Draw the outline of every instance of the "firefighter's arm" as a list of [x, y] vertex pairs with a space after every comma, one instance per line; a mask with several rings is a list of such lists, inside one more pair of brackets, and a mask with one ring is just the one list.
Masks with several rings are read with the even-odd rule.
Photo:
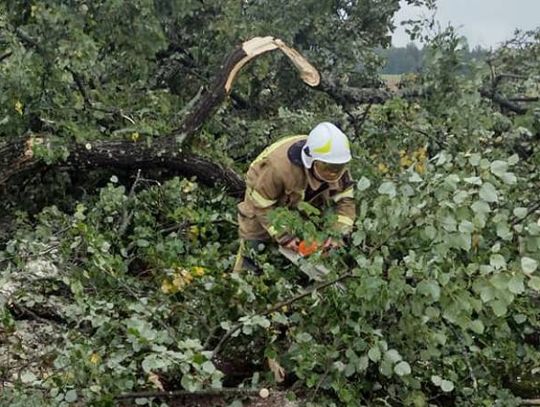
[[283, 181], [270, 165], [261, 170], [261, 172], [255, 184], [247, 189], [246, 193], [252, 204], [258, 221], [267, 231], [269, 235], [279, 243], [283, 244], [287, 243], [288, 237], [280, 235], [270, 224], [267, 214], [278, 206], [279, 199], [283, 194], [285, 189]]
[[342, 191], [334, 195], [332, 198], [336, 205], [337, 221], [334, 228], [339, 231], [344, 235], [349, 234], [352, 230], [356, 216], [356, 207], [354, 199], [354, 191], [352, 183], [346, 186]]

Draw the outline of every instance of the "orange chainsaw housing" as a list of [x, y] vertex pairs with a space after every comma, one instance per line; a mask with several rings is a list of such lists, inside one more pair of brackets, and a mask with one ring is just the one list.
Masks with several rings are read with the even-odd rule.
[[308, 256], [314, 253], [318, 250], [319, 246], [315, 241], [311, 242], [307, 242], [303, 239], [298, 245], [298, 253], [299, 253], [303, 256]]

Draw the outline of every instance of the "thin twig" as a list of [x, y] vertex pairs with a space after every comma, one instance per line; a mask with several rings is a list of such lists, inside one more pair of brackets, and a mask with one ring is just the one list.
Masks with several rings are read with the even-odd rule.
[[[278, 303], [263, 311], [253, 314], [256, 315], [265, 316], [274, 312], [280, 309], [284, 306], [290, 305], [308, 296], [317, 291], [322, 291], [348, 278], [354, 277], [353, 271], [349, 271], [330, 281], [318, 284], [303, 292]], [[239, 322], [230, 327], [229, 329], [221, 339], [212, 352], [212, 358], [214, 358], [221, 350], [223, 346], [233, 334], [237, 332], [243, 326], [243, 322]]]
[[126, 393], [115, 397], [116, 400], [121, 400], [139, 398], [149, 398], [153, 397], [158, 398], [175, 398], [189, 396], [218, 396], [226, 394], [241, 394], [251, 396], [258, 395], [261, 389], [233, 388], [222, 388], [220, 389], [212, 389], [192, 391], [181, 390], [175, 391], [147, 391]]
[[0, 62], [9, 57], [12, 55], [12, 51], [8, 51], [4, 53], [5, 54], [0, 55]]

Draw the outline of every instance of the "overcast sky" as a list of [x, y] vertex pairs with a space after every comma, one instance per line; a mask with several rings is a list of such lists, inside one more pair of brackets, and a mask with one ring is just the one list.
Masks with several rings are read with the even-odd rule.
[[[450, 23], [457, 28], [458, 32], [466, 37], [471, 48], [480, 45], [486, 48], [493, 47], [511, 37], [516, 28], [525, 29], [532, 29], [540, 26], [540, 0], [437, 0], [438, 6], [436, 17], [443, 28]], [[400, 21], [417, 18], [422, 15], [429, 16], [425, 9], [403, 5], [395, 18], [397, 28], [393, 36], [393, 46], [405, 46], [409, 41], [408, 36], [400, 25]]]

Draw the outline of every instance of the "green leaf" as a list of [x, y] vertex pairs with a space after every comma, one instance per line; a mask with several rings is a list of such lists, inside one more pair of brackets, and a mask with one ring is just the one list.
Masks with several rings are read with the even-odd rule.
[[500, 160], [496, 160], [491, 163], [490, 170], [493, 174], [499, 177], [500, 177], [507, 172], [508, 167], [508, 163], [504, 161]]
[[382, 194], [388, 195], [390, 198], [394, 198], [396, 195], [396, 187], [394, 183], [390, 181], [388, 181], [381, 184], [378, 190], [379, 193]]
[[384, 358], [392, 362], [392, 363], [396, 363], [401, 360], [402, 360], [402, 358], [398, 351], [394, 349], [389, 349], [391, 350], [386, 351], [384, 355]]
[[510, 172], [506, 172], [508, 173], [505, 173], [500, 177], [502, 181], [506, 184], [511, 185], [513, 185], [517, 183], [517, 178], [514, 173]]
[[64, 398], [65, 401], [71, 403], [71, 402], [75, 402], [77, 399], [78, 398], [76, 390], [72, 390], [74, 389], [67, 391]]
[[470, 322], [469, 326], [471, 330], [478, 334], [482, 334], [483, 333], [485, 328], [483, 322], [480, 320], [475, 320]]
[[263, 328], [267, 329], [266, 328], [270, 327], [271, 323], [268, 318], [258, 315], [256, 315], [251, 318], [251, 323], [262, 327]]
[[137, 246], [143, 248], [148, 247], [150, 244], [147, 240], [143, 239], [138, 239], [136, 242]]
[[451, 392], [454, 388], [454, 384], [452, 381], [448, 380], [442, 380], [440, 385], [441, 389], [445, 392]]
[[469, 163], [473, 166], [477, 166], [480, 164], [481, 156], [480, 154], [476, 153], [472, 153], [469, 158]]
[[478, 185], [482, 185], [482, 180], [480, 177], [476, 177], [470, 177], [464, 178], [464, 181], [469, 184]]
[[371, 181], [367, 178], [364, 176], [363, 175], [357, 183], [357, 190], [360, 191], [364, 191], [368, 189], [371, 185]]
[[307, 343], [312, 341], [313, 339], [313, 338], [310, 334], [306, 332], [299, 333], [296, 337], [297, 342], [302, 343]]
[[403, 376], [410, 375], [411, 371], [411, 368], [409, 364], [405, 361], [400, 361], [394, 368], [394, 372], [399, 376]]
[[514, 319], [516, 323], [520, 324], [524, 323], [527, 319], [527, 316], [522, 314], [515, 314], [517, 315], [513, 315], [513, 319]]
[[472, 222], [466, 220], [462, 220], [464, 221], [461, 221], [458, 228], [460, 232], [465, 233], [472, 233], [474, 230], [474, 226]]
[[528, 282], [528, 286], [532, 289], [536, 291], [540, 292], [540, 277], [536, 276], [531, 276]]
[[456, 204], [460, 204], [464, 202], [468, 198], [469, 194], [465, 191], [461, 190], [459, 190], [454, 193], [453, 200]]
[[300, 211], [304, 212], [308, 216], [312, 215], [319, 216], [321, 213], [321, 211], [310, 203], [304, 201], [300, 201], [297, 206]]
[[498, 200], [497, 192], [495, 188], [491, 183], [487, 182], [480, 187], [479, 194], [480, 198], [486, 202], [492, 203], [493, 202], [497, 202]]
[[33, 373], [30, 371], [26, 371], [20, 375], [21, 382], [26, 384], [34, 382], [38, 379], [37, 378], [34, 373]]
[[181, 386], [186, 390], [190, 392], [193, 392], [199, 389], [199, 385], [198, 384], [193, 377], [189, 374], [184, 374], [182, 377], [181, 382]]
[[519, 294], [523, 293], [525, 289], [523, 281], [524, 277], [523, 275], [514, 275], [510, 280], [509, 285], [508, 283], [508, 288], [511, 292], [515, 294]]
[[486, 214], [490, 212], [491, 210], [489, 204], [484, 201], [480, 200], [475, 202], [470, 206], [475, 213], [480, 214]]
[[490, 303], [490, 304], [496, 316], [501, 317], [505, 315], [507, 311], [507, 307], [505, 303], [499, 300], [497, 300]]
[[437, 281], [431, 280], [425, 280], [420, 282], [417, 286], [417, 290], [419, 294], [425, 295], [429, 295], [434, 300], [432, 301], [437, 301], [440, 297], [440, 287]]
[[418, 173], [417, 173], [413, 171], [408, 179], [408, 181], [414, 183], [418, 183], [423, 182], [423, 180]]
[[494, 269], [498, 270], [505, 269], [506, 267], [506, 261], [504, 257], [502, 255], [498, 254], [492, 254], [490, 258], [490, 264]]
[[514, 216], [515, 216], [519, 219], [523, 219], [526, 215], [528, 211], [528, 209], [524, 207], [515, 207], [513, 211]]
[[526, 274], [531, 274], [537, 269], [538, 265], [537, 261], [534, 259], [525, 256], [521, 258], [521, 265], [522, 271]]
[[381, 358], [381, 352], [378, 346], [373, 346], [368, 352], [368, 358], [374, 362], [378, 362]]
[[519, 158], [518, 154], [514, 154], [508, 158], [508, 163], [511, 167], [512, 166], [516, 164], [519, 162]]
[[207, 361], [203, 363], [201, 367], [203, 371], [209, 374], [215, 373], [216, 369], [214, 365], [211, 361]]

